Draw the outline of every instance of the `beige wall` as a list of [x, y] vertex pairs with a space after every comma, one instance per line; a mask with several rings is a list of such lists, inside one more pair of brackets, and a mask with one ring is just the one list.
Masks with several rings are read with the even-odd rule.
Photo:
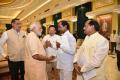
[[74, 8], [71, 8], [67, 9], [63, 11], [62, 12], [62, 18], [63, 20], [67, 20], [69, 22], [70, 26], [70, 32], [73, 33], [73, 22], [71, 22], [71, 17], [74, 16]]
[[[117, 0], [104, 0], [104, 3], [103, 0], [93, 0], [93, 7], [92, 5], [93, 11], [98, 10], [104, 10], [106, 8], [113, 7], [111, 6], [117, 5], [118, 1], [117, 3]], [[108, 2], [109, 1], [111, 2]], [[98, 5], [99, 4], [101, 5]]]
[[[96, 13], [100, 11], [104, 11], [105, 13], [98, 14], [99, 15], [106, 14], [107, 14], [107, 13], [106, 9], [114, 7], [116, 5], [118, 5], [118, 1], [120, 4], [120, 0], [113, 0], [113, 2], [106, 4], [108, 3], [102, 3], [102, 5], [104, 6], [98, 7], [97, 8], [96, 3], [100, 2], [101, 4], [101, 1], [103, 1], [103, 0], [97, 0], [93, 0], [93, 7], [92, 5], [93, 11], [96, 11]], [[75, 12], [74, 8], [69, 8], [63, 11], [61, 11], [62, 15], [62, 20], [66, 20], [69, 21], [70, 27], [70, 32], [74, 33], [73, 32], [73, 22], [70, 21], [72, 20], [70, 20], [72, 16], [76, 15], [74, 14]], [[35, 21], [40, 20], [39, 17], [40, 19], [40, 15], [38, 15], [35, 13], [33, 14], [25, 19], [26, 20], [21, 21], [25, 24], [23, 26], [24, 28], [22, 29], [25, 29], [29, 26], [31, 22]], [[118, 28], [118, 18], [117, 20], [118, 16], [118, 13], [112, 12], [112, 30], [115, 29], [117, 30]], [[52, 22], [52, 15], [48, 16], [46, 18], [46, 30], [47, 28]], [[36, 15], [36, 19], [34, 19], [34, 15]], [[104, 1], [106, 1], [108, 0], [104, 0]], [[95, 15], [96, 17], [97, 15], [97, 14]], [[28, 21], [29, 22], [26, 21], [27, 19]]]
[[[96, 8], [97, 5], [95, 4], [97, 3], [101, 0], [98, 1], [98, 0], [95, 0], [93, 1], [93, 5], [92, 8], [93, 8], [93, 11], [96, 11], [96, 14], [97, 12], [102, 11], [106, 13], [101, 13], [101, 14], [98, 14], [98, 15], [102, 15], [102, 14], [109, 14], [107, 13], [106, 9], [109, 9], [110, 8], [110, 9], [115, 6], [118, 5], [118, 2], [117, 1], [119, 1], [119, 0], [113, 0], [113, 2], [107, 4], [105, 3], [106, 4], [102, 3], [103, 6]], [[110, 14], [112, 14], [112, 30], [115, 30], [118, 31], [118, 13], [115, 13], [115, 12], [110, 12]], [[105, 0], [106, 2], [107, 0]], [[112, 0], [111, 1], [112, 1]], [[97, 15], [96, 15], [97, 16]]]
[[46, 17], [46, 27], [45, 25], [46, 29], [46, 33], [48, 33], [48, 28], [52, 23], [52, 18], [53, 20], [52, 16], [53, 15]]
[[118, 14], [114, 12], [113, 14], [112, 12], [113, 17], [112, 18], [112, 32], [114, 30], [118, 31]]
[[5, 30], [5, 24], [0, 24], [0, 32], [6, 31]]

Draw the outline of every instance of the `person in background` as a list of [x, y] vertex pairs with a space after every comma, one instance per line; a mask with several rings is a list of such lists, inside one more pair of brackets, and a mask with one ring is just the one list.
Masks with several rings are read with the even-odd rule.
[[58, 24], [58, 30], [60, 31], [61, 35], [61, 42], [56, 42], [56, 45], [58, 49], [57, 62], [57, 69], [61, 70], [60, 71], [60, 80], [72, 80], [72, 76], [73, 66], [73, 60], [76, 49], [76, 41], [72, 34], [69, 32], [69, 27], [70, 27], [68, 23], [69, 22], [62, 20], [64, 21], [60, 21]]
[[47, 68], [48, 76], [48, 80], [54, 80], [52, 78], [54, 77], [55, 80], [59, 79], [58, 78], [58, 72], [56, 68], [57, 58], [57, 53], [56, 42], [60, 42], [60, 36], [56, 35], [55, 32], [56, 34], [56, 30], [54, 26], [55, 25], [50, 25], [48, 29], [48, 33], [50, 33], [46, 35], [43, 39], [43, 43], [46, 48], [45, 51], [46, 49], [47, 56], [56, 56], [56, 59], [47, 63]]
[[39, 38], [39, 37], [42, 33], [42, 28], [39, 22], [35, 22], [31, 24], [30, 28], [31, 32], [27, 35], [26, 39], [25, 48], [25, 80], [48, 80], [47, 76], [46, 67], [46, 61], [50, 61], [56, 59], [54, 58], [56, 57], [52, 56], [47, 57], [47, 56], [42, 43]]
[[79, 49], [75, 56], [73, 63], [74, 61], [74, 67], [76, 71], [77, 75], [77, 80], [106, 80], [105, 71], [105, 60], [107, 56], [109, 49], [109, 44], [108, 40], [101, 35], [99, 34], [99, 30], [100, 26], [99, 26], [98, 22], [92, 19], [90, 19], [86, 21], [84, 28], [84, 32], [87, 36], [86, 35], [85, 39]]
[[110, 36], [111, 49], [111, 54], [113, 54], [114, 49], [116, 53], [116, 43], [118, 35], [116, 34], [116, 30], [113, 30], [113, 32]]
[[79, 37], [78, 38], [78, 34], [76, 30], [73, 35], [75, 37], [76, 41], [77, 41]]
[[27, 28], [26, 31], [27, 34], [30, 33], [30, 28]]
[[117, 58], [117, 65], [119, 72], [120, 70], [120, 36], [118, 36], [116, 44], [116, 48]]
[[[2, 48], [1, 51], [1, 52], [5, 58], [6, 57], [8, 60], [8, 64], [11, 76], [11, 80], [19, 80], [19, 76], [20, 76], [20, 80], [24, 80], [24, 57], [25, 51], [24, 53], [25, 49], [24, 45], [25, 43], [24, 44], [26, 36], [26, 35], [24, 31], [21, 31], [21, 24], [20, 20], [15, 18], [16, 19], [12, 19], [11, 23], [12, 27], [13, 28], [9, 30], [4, 32], [1, 37], [0, 40], [0, 47]], [[4, 50], [4, 44], [8, 45], [7, 46], [7, 55], [5, 55]]]

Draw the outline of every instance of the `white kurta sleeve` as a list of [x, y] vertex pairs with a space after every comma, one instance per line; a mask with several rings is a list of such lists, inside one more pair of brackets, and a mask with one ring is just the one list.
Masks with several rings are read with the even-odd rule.
[[31, 53], [32, 56], [38, 54], [39, 53], [39, 49], [38, 44], [39, 46], [37, 39], [36, 41], [36, 37], [33, 35], [34, 36], [30, 36], [28, 40], [28, 43]]
[[73, 54], [72, 55], [75, 53], [76, 49], [76, 41], [73, 37], [69, 37], [69, 40], [68, 37], [67, 38], [66, 36], [61, 39], [63, 40], [61, 45], [60, 48], [65, 52], [69, 54]]
[[90, 63], [83, 65], [83, 67], [81, 68], [81, 72], [86, 72], [96, 68], [100, 67], [108, 53], [109, 47], [109, 42], [106, 40], [99, 42], [97, 46], [96, 47], [95, 52], [91, 60], [91, 61], [88, 62]]
[[0, 52], [2, 55], [2, 56], [6, 57], [7, 55], [5, 52], [5, 51], [4, 47], [6, 42], [8, 38], [7, 32], [4, 32], [1, 37], [0, 40]]
[[77, 52], [74, 57], [73, 63], [77, 62], [80, 58], [80, 57], [82, 50], [82, 46], [80, 46], [80, 47], [77, 51]]
[[44, 37], [43, 37], [42, 42], [44, 45], [47, 39], [47, 36], [46, 36]]
[[62, 43], [61, 42], [60, 36], [57, 35], [55, 38], [54, 36], [55, 40], [52, 45], [52, 48], [56, 50], [57, 50], [56, 42]]

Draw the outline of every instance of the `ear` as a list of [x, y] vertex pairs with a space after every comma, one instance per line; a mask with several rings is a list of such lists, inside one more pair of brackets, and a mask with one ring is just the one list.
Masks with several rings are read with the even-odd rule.
[[91, 25], [91, 27], [95, 29], [94, 25]]
[[96, 29], [94, 25], [91, 25], [92, 29], [96, 31]]
[[67, 25], [63, 26], [67, 29]]
[[56, 34], [56, 29], [55, 32]]
[[14, 23], [11, 23], [12, 26], [14, 26]]

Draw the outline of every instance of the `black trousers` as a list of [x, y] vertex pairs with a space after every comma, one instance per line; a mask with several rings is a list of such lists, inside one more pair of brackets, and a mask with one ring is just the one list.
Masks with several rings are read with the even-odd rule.
[[116, 50], [117, 56], [117, 65], [119, 72], [120, 70], [120, 51]]
[[114, 48], [116, 53], [116, 42], [111, 42], [111, 52], [115, 51], [114, 50]]
[[8, 63], [11, 76], [11, 80], [24, 80], [24, 62], [22, 61], [18, 61], [16, 62], [8, 60]]

